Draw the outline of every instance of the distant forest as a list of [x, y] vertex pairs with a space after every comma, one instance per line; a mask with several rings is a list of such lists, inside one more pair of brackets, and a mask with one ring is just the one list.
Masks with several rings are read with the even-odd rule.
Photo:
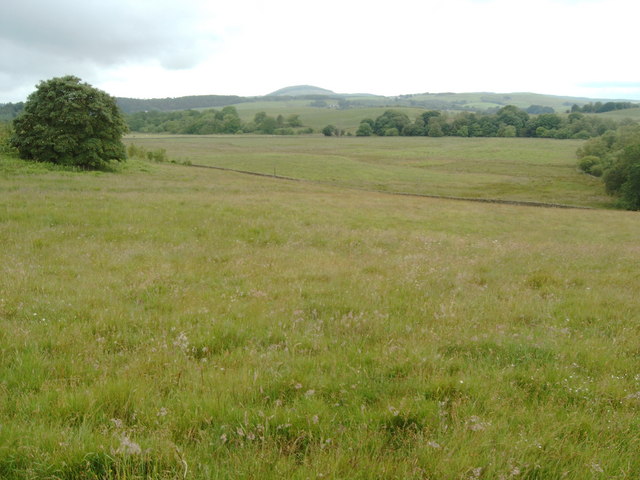
[[0, 104], [0, 121], [9, 121], [16, 117], [24, 108], [24, 102], [17, 102], [19, 103], [14, 103]]
[[[586, 139], [601, 135], [607, 131], [614, 130], [623, 124], [634, 123], [626, 120], [619, 122], [611, 119], [591, 116], [578, 112], [574, 112], [567, 115], [560, 115], [553, 113], [544, 113], [533, 116], [515, 106], [507, 105], [493, 114], [462, 112], [453, 115], [448, 113], [435, 110], [427, 111], [417, 116], [413, 122], [404, 112], [396, 110], [388, 110], [375, 119], [368, 118], [361, 120], [356, 136], [426, 136], [437, 137], [448, 136], [471, 137], [533, 137], [567, 139]], [[337, 135], [337, 130], [327, 127], [322, 132], [328, 136]]]
[[592, 113], [604, 113], [617, 110], [621, 110], [638, 107], [640, 105], [637, 103], [625, 102], [606, 102], [604, 103], [599, 101], [594, 103], [589, 103], [582, 106], [575, 104], [571, 107], [571, 112]]
[[[276, 96], [243, 97], [239, 96], [209, 95], [202, 95], [198, 96], [190, 96], [173, 98], [153, 99], [115, 98], [123, 113], [129, 113], [153, 111], [163, 111], [161, 112], [195, 109], [203, 109], [218, 108], [236, 104], [260, 101], [282, 102], [295, 99], [300, 100], [320, 101], [334, 98], [323, 95], [306, 95], [293, 97], [280, 95]], [[338, 102], [338, 96], [334, 99]]]
[[263, 112], [258, 112], [250, 122], [243, 122], [234, 106], [226, 106], [219, 110], [214, 109], [202, 110], [191, 110], [171, 112], [164, 112], [154, 111], [134, 113], [126, 116], [129, 126], [132, 131], [144, 133], [199, 134], [226, 134], [249, 133], [290, 135], [294, 134], [313, 133], [313, 129], [304, 127], [299, 115], [293, 114], [287, 116], [279, 115], [275, 117], [270, 116]]

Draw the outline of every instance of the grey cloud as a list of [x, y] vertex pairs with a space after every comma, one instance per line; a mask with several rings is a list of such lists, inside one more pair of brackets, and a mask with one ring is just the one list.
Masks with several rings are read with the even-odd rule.
[[167, 69], [187, 69], [202, 61], [214, 40], [213, 35], [200, 27], [204, 14], [198, 1], [175, 0], [103, 0], [17, 0], [5, 5], [0, 20], [0, 103], [4, 95], [18, 84], [30, 80], [35, 81], [59, 74], [84, 74], [100, 68], [116, 66], [132, 62], [157, 62]]

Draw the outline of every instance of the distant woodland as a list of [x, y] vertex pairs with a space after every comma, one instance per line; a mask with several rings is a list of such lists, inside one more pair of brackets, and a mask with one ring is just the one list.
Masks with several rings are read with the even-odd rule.
[[[434, 110], [427, 111], [419, 115], [412, 121], [405, 113], [395, 110], [388, 110], [375, 119], [368, 118], [361, 120], [356, 136], [423, 136], [438, 137], [447, 136], [470, 137], [535, 137], [565, 139], [588, 139], [602, 134], [630, 121], [617, 122], [611, 119], [598, 117], [577, 112], [566, 115], [547, 113], [532, 115], [514, 106], [508, 105], [492, 114], [461, 112], [455, 114]], [[326, 128], [323, 133], [329, 135], [336, 134]]]
[[280, 115], [276, 117], [270, 116], [263, 112], [258, 112], [250, 122], [243, 122], [234, 106], [227, 106], [219, 110], [214, 109], [202, 110], [191, 110], [171, 112], [163, 112], [155, 111], [134, 113], [127, 116], [129, 127], [132, 131], [146, 133], [197, 134], [226, 134], [249, 133], [290, 135], [298, 133], [313, 133], [313, 129], [304, 127], [299, 115], [291, 114], [286, 116]]
[[582, 106], [575, 104], [571, 107], [571, 112], [594, 113], [604, 113], [617, 110], [621, 110], [639, 107], [637, 103], [627, 102], [599, 102], [591, 102]]

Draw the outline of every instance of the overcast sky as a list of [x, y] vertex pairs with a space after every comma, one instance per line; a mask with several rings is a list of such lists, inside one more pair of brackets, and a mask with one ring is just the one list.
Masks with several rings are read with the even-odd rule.
[[263, 95], [289, 85], [310, 84], [342, 93], [362, 92], [387, 95], [429, 92], [530, 92], [599, 98], [640, 99], [640, 68], [637, 55], [640, 5], [634, 0], [367, 0], [324, 0], [313, 2], [286, 0], [56, 0], [3, 0], [0, 18], [0, 103], [24, 100], [40, 80], [71, 74], [116, 96], [144, 98], [208, 94]]

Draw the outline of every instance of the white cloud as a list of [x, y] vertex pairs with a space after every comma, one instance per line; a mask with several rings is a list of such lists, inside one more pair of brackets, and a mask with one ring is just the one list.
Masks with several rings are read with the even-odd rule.
[[0, 21], [0, 66], [0, 101], [50, 76], [73, 73], [115, 95], [139, 97], [215, 94], [260, 95], [292, 84], [312, 84], [342, 92], [368, 92], [390, 95], [431, 91], [530, 91], [553, 94], [602, 96], [596, 93], [619, 92], [630, 98], [640, 98], [640, 88], [629, 86], [616, 90], [584, 85], [589, 82], [640, 82], [640, 74], [634, 61], [636, 8], [631, 0], [540, 0], [536, 2], [513, 0], [399, 0], [395, 2], [326, 0], [312, 5], [289, 0], [279, 1], [237, 0], [233, 2], [125, 0], [105, 2], [28, 0], [10, 5]]

